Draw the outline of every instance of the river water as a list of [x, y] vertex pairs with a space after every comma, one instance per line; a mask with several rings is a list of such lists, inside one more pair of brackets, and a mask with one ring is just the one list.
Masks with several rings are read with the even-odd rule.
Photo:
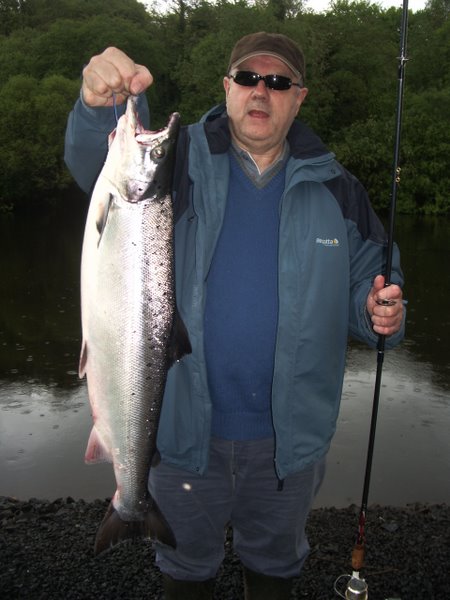
[[[77, 372], [80, 343], [79, 286], [79, 266], [86, 202], [63, 204], [53, 211], [25, 216], [5, 216], [0, 219], [0, 274], [1, 278], [0, 319], [0, 494], [25, 499], [32, 497], [51, 499], [68, 496], [89, 499], [109, 497], [115, 489], [111, 465], [86, 466], [83, 459], [91, 421], [85, 381], [80, 381]], [[450, 219], [416, 218], [398, 215], [395, 235], [401, 248], [406, 281], [405, 294], [409, 301], [406, 339], [400, 347], [385, 353], [369, 502], [402, 506], [413, 502], [450, 503], [450, 251]], [[343, 507], [361, 501], [376, 367], [376, 352], [358, 344], [350, 343], [340, 416], [336, 435], [329, 454], [327, 477], [314, 505]]]

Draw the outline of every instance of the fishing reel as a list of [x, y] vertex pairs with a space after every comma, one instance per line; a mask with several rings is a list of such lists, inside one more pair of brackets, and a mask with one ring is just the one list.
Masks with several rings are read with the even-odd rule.
[[[359, 577], [359, 571], [353, 571], [352, 575], [344, 574], [339, 576], [334, 583], [334, 589], [337, 595], [338, 595], [345, 600], [368, 600], [368, 586], [365, 580]], [[338, 588], [339, 581], [344, 578], [349, 578], [343, 594]]]
[[[352, 575], [344, 574], [339, 576], [334, 583], [334, 589], [337, 595], [346, 600], [368, 600], [368, 586], [365, 580], [359, 577], [359, 571], [353, 571]], [[346, 587], [341, 591], [338, 589], [339, 581], [344, 578], [349, 578]], [[401, 600], [401, 598], [393, 597], [389, 597], [384, 600]]]

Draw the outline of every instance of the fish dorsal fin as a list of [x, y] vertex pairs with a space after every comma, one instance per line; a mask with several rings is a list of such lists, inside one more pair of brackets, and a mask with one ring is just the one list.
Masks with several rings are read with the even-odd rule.
[[181, 360], [182, 357], [192, 352], [192, 349], [188, 333], [183, 321], [176, 309], [175, 319], [174, 320], [169, 347], [169, 367], [173, 365], [177, 361]]

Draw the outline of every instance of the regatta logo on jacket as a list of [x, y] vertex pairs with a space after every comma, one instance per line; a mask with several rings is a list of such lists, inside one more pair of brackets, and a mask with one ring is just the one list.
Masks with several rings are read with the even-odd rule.
[[339, 241], [337, 238], [331, 239], [324, 239], [317, 237], [316, 239], [316, 243], [328, 247], [338, 247], [339, 245]]

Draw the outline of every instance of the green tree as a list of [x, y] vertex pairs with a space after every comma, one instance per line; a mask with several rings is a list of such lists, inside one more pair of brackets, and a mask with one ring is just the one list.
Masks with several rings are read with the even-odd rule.
[[20, 18], [20, 2], [17, 0], [0, 0], [0, 35], [8, 35], [12, 31], [20, 26], [21, 19]]
[[394, 115], [387, 119], [379, 119], [371, 118], [364, 122], [356, 122], [345, 129], [339, 140], [332, 145], [332, 149], [336, 152], [338, 158], [353, 174], [357, 176], [367, 189], [373, 205], [376, 210], [383, 211], [387, 209], [390, 201], [391, 181], [394, 145]]
[[410, 59], [407, 69], [408, 82], [414, 90], [427, 90], [431, 88], [442, 88], [450, 85], [450, 0], [432, 0], [426, 9], [410, 16], [409, 23], [408, 48], [408, 55]]
[[396, 64], [395, 58], [398, 54], [398, 36], [397, 27], [392, 26], [391, 19], [377, 6], [365, 1], [353, 2], [346, 0], [339, 0], [331, 4], [331, 11], [327, 13], [323, 25], [329, 53], [325, 58], [326, 66], [323, 83], [328, 89], [333, 98], [332, 103], [333, 110], [330, 121], [331, 135], [335, 132], [340, 135], [341, 131], [355, 122], [375, 117], [381, 112], [393, 110], [395, 100]]
[[[239, 36], [261, 30], [285, 33], [299, 43], [306, 56], [306, 84], [310, 91], [299, 115], [335, 149], [339, 159], [355, 173], [369, 190], [375, 205], [382, 210], [389, 202], [396, 96], [401, 9], [385, 9], [365, 1], [335, 0], [325, 13], [314, 14], [299, 0], [170, 0], [167, 12], [146, 11], [144, 4], [135, 0], [58, 0], [0, 0], [0, 162], [0, 196], [3, 206], [31, 202], [40, 196], [48, 196], [70, 182], [62, 160], [62, 145], [66, 117], [78, 93], [83, 64], [110, 44], [121, 48], [137, 62], [149, 67], [156, 81], [148, 92], [154, 129], [165, 123], [170, 112], [181, 111], [183, 123], [192, 122], [224, 97], [222, 78], [226, 73], [230, 51]], [[450, 213], [446, 160], [448, 155], [450, 60], [449, 0], [430, 0], [425, 9], [414, 13], [410, 10], [402, 152], [403, 172], [399, 204], [402, 211]]]
[[21, 16], [21, 26], [27, 26], [44, 30], [48, 24], [62, 18], [78, 20], [85, 20], [101, 14], [125, 18], [131, 22], [145, 26], [150, 18], [143, 4], [134, 0], [109, 0], [105, 2], [101, 0], [29, 0], [17, 0], [18, 9]]
[[[244, 1], [234, 5], [228, 2], [222, 2], [216, 8], [213, 19], [207, 22], [206, 15], [202, 7], [193, 10], [192, 17], [185, 31], [183, 49], [173, 69], [173, 80], [179, 92], [178, 107], [184, 122], [191, 122], [197, 119], [207, 110], [224, 99], [223, 78], [227, 71], [229, 55], [238, 38], [253, 31], [276, 29], [276, 20], [270, 13], [255, 6], [248, 6]], [[201, 11], [201, 15], [196, 15], [197, 11]], [[204, 30], [208, 31], [205, 35]]]
[[2, 166], [2, 172], [0, 180], [0, 204], [2, 211], [13, 206], [27, 205], [45, 197], [67, 186], [70, 180], [62, 161], [64, 133], [67, 117], [77, 93], [78, 83], [66, 79], [60, 76], [51, 76], [41, 81], [26, 75], [15, 75], [0, 89], [0, 110], [3, 116], [0, 122], [0, 162]]
[[260, 0], [258, 4], [269, 11], [278, 21], [285, 21], [286, 19], [294, 17], [304, 11], [303, 0]]
[[403, 149], [404, 165], [402, 176], [402, 187], [403, 205], [406, 212], [411, 212], [433, 214], [450, 214], [450, 174], [449, 169], [450, 143], [450, 87], [440, 90], [432, 90], [418, 94], [412, 94], [407, 100], [407, 108], [404, 119]]

